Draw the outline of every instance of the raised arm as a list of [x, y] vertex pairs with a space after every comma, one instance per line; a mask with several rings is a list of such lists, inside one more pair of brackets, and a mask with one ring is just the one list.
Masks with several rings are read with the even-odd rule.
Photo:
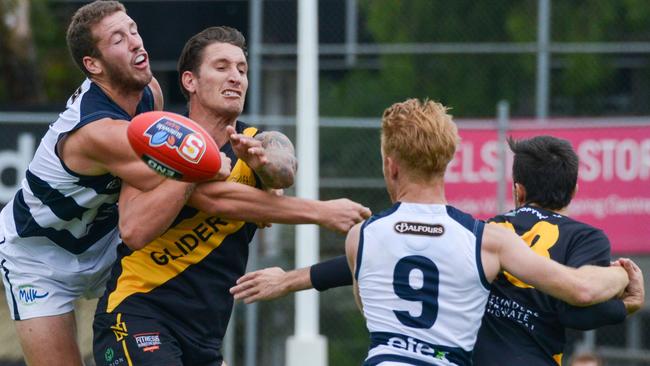
[[254, 137], [249, 137], [242, 134], [237, 134], [233, 126], [228, 126], [227, 131], [233, 149], [238, 157], [246, 162], [255, 172], [260, 178], [264, 186], [268, 188], [280, 189], [287, 188], [293, 185], [297, 167], [297, 162], [293, 145], [289, 139], [282, 133], [275, 131], [266, 131], [258, 134]]
[[119, 177], [125, 182], [144, 191], [150, 190], [159, 185], [165, 178], [157, 174], [142, 161], [135, 153], [128, 142], [126, 133], [129, 121], [104, 118], [83, 127], [66, 137], [62, 147], [64, 159], [67, 166], [78, 173], [86, 175], [99, 175], [109, 173]]
[[585, 306], [608, 300], [622, 292], [628, 283], [627, 273], [620, 267], [600, 267], [588, 265], [576, 269], [565, 266], [536, 254], [513, 232], [495, 225], [485, 225], [481, 253], [485, 274], [489, 281], [493, 280], [502, 268], [538, 289], [573, 305]]

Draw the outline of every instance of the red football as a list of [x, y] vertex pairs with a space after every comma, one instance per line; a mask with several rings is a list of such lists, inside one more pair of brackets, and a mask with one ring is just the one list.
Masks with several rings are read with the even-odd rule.
[[128, 139], [131, 146], [138, 156], [142, 158], [146, 164], [156, 172], [166, 177], [189, 182], [195, 182], [209, 179], [215, 176], [220, 169], [221, 163], [218, 146], [210, 136], [200, 125], [188, 118], [175, 113], [160, 111], [141, 113], [132, 119], [127, 130]]

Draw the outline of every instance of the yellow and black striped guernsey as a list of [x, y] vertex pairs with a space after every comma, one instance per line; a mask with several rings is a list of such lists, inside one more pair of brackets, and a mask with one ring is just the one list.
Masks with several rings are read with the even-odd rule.
[[[233, 298], [229, 291], [239, 277], [244, 274], [249, 250], [248, 246], [256, 230], [256, 224], [224, 219], [203, 213], [186, 205], [167, 231], [141, 250], [132, 251], [123, 243], [118, 246], [118, 258], [113, 268], [106, 292], [99, 301], [95, 321], [95, 358], [100, 351], [108, 365], [122, 358], [128, 363], [139, 364], [133, 360], [154, 360], [157, 354], [161, 356], [160, 361], [167, 360], [170, 353], [177, 355], [184, 365], [217, 364], [221, 359], [221, 343], [227, 327], [233, 304]], [[229, 142], [220, 149], [232, 159], [232, 172], [228, 180], [260, 188], [258, 179], [250, 167], [236, 157]], [[252, 136], [257, 133], [257, 129], [238, 121], [236, 126], [237, 132]]]
[[[473, 353], [474, 365], [485, 366], [525, 365], [530, 366], [560, 366], [565, 344], [565, 328], [590, 329], [622, 321], [627, 313], [621, 300], [614, 300], [584, 308], [571, 306], [536, 289], [504, 271], [493, 282]], [[610, 262], [610, 242], [602, 231], [589, 225], [534, 205], [525, 205], [510, 212], [497, 216], [491, 220], [493, 224], [500, 225], [517, 233], [539, 255], [572, 267], [577, 267], [587, 264], [608, 266]]]

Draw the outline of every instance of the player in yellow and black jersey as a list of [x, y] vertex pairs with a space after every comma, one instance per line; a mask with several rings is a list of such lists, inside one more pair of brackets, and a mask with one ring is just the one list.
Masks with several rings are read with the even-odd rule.
[[[578, 158], [568, 141], [548, 136], [541, 136], [519, 141], [509, 140], [510, 147], [514, 154], [513, 171], [515, 210], [492, 218], [491, 223], [512, 230], [522, 237], [536, 253], [572, 267], [577, 267], [587, 264], [610, 266], [610, 242], [602, 231], [566, 216], [567, 208], [576, 190], [578, 171]], [[627, 315], [639, 309], [643, 301], [643, 283], [630, 277], [632, 293], [624, 297], [586, 308], [576, 308], [539, 291], [506, 272], [502, 272], [493, 283], [473, 355], [474, 363], [478, 366], [526, 365], [530, 366], [547, 365], [560, 365], [565, 343], [565, 328], [590, 329], [623, 321]]]
[[[166, 365], [169, 360], [179, 360], [178, 365], [202, 365], [197, 360], [215, 360], [208, 365], [220, 365], [221, 342], [227, 327], [234, 300], [227, 290], [244, 273], [249, 251], [248, 246], [256, 230], [256, 224], [224, 219], [204, 213], [185, 205], [166, 232], [141, 249], [133, 251], [124, 242], [118, 246], [118, 259], [114, 267], [104, 295], [99, 302], [94, 326], [95, 332], [95, 346], [103, 349], [102, 359], [96, 361], [98, 365], [109, 364], [123, 357], [126, 363], [130, 358], [134, 365]], [[233, 161], [229, 180], [260, 187], [260, 180], [245, 162], [237, 158], [230, 144], [226, 144], [221, 150]], [[237, 134], [254, 135], [256, 129], [237, 121]]]
[[124, 183], [119, 197], [120, 231], [123, 242], [118, 248], [118, 259], [113, 268], [105, 293], [98, 304], [94, 325], [94, 357], [97, 365], [169, 365], [222, 366], [221, 344], [232, 310], [233, 298], [228, 290], [244, 272], [248, 256], [248, 246], [256, 230], [255, 222], [306, 223], [319, 224], [336, 231], [347, 232], [354, 224], [371, 215], [367, 208], [346, 199], [319, 201], [279, 196], [263, 192], [262, 189], [282, 189], [292, 185], [296, 169], [296, 160], [291, 142], [281, 133], [270, 131], [261, 132], [237, 120], [242, 111], [248, 83], [244, 38], [239, 31], [228, 27], [211, 27], [194, 36], [185, 44], [178, 66], [182, 91], [189, 99], [189, 117], [207, 130], [226, 156], [222, 162], [231, 166], [228, 182], [194, 184], [168, 180], [152, 191], [143, 192]]

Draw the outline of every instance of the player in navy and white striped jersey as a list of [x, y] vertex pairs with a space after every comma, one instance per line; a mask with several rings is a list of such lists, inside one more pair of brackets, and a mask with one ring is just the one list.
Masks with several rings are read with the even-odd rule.
[[[118, 228], [117, 202], [122, 179], [149, 191], [164, 181], [141, 161], [129, 146], [126, 136], [128, 121], [137, 114], [161, 108], [163, 103], [160, 87], [152, 75], [145, 50], [135, 22], [128, 16], [123, 5], [115, 1], [98, 1], [80, 8], [73, 17], [67, 33], [67, 44], [73, 58], [87, 78], [67, 101], [65, 110], [49, 127], [38, 148], [21, 184], [21, 188], [1, 212], [2, 232], [0, 259], [6, 296], [26, 361], [31, 365], [82, 365], [82, 360], [76, 341], [74, 301], [81, 296], [96, 297], [103, 293], [109, 269], [116, 256], [115, 247], [119, 239]], [[226, 166], [219, 176], [226, 178]]]
[[539, 289], [571, 303], [584, 305], [607, 300], [623, 290], [628, 282], [627, 271], [619, 267], [582, 266], [576, 270], [537, 255], [513, 232], [495, 225], [488, 225], [446, 204], [444, 193], [444, 172], [455, 151], [459, 139], [456, 127], [443, 105], [434, 102], [411, 99], [387, 108], [382, 119], [381, 145], [384, 178], [393, 207], [352, 228], [346, 239], [346, 253], [354, 278], [355, 297], [366, 318], [371, 340], [370, 350], [364, 365], [470, 365], [472, 352], [489, 292], [489, 286], [502, 268], [534, 285]]
[[103, 292], [108, 269], [115, 257], [115, 246], [118, 240], [116, 203], [120, 190], [121, 178], [136, 182], [141, 181], [144, 189], [151, 189], [162, 181], [146, 168], [129, 147], [125, 132], [127, 123], [135, 114], [162, 108], [162, 96], [159, 85], [152, 77], [147, 55], [135, 23], [127, 14], [123, 6], [116, 2], [98, 2], [83, 7], [74, 15], [67, 34], [68, 46], [75, 61], [87, 77], [67, 102], [65, 111], [49, 126], [26, 173], [21, 188], [1, 212], [3, 243], [0, 247], [0, 259], [7, 300], [27, 362], [31, 365], [81, 365], [81, 359], [75, 339], [75, 325], [72, 302], [80, 296], [97, 297]]

